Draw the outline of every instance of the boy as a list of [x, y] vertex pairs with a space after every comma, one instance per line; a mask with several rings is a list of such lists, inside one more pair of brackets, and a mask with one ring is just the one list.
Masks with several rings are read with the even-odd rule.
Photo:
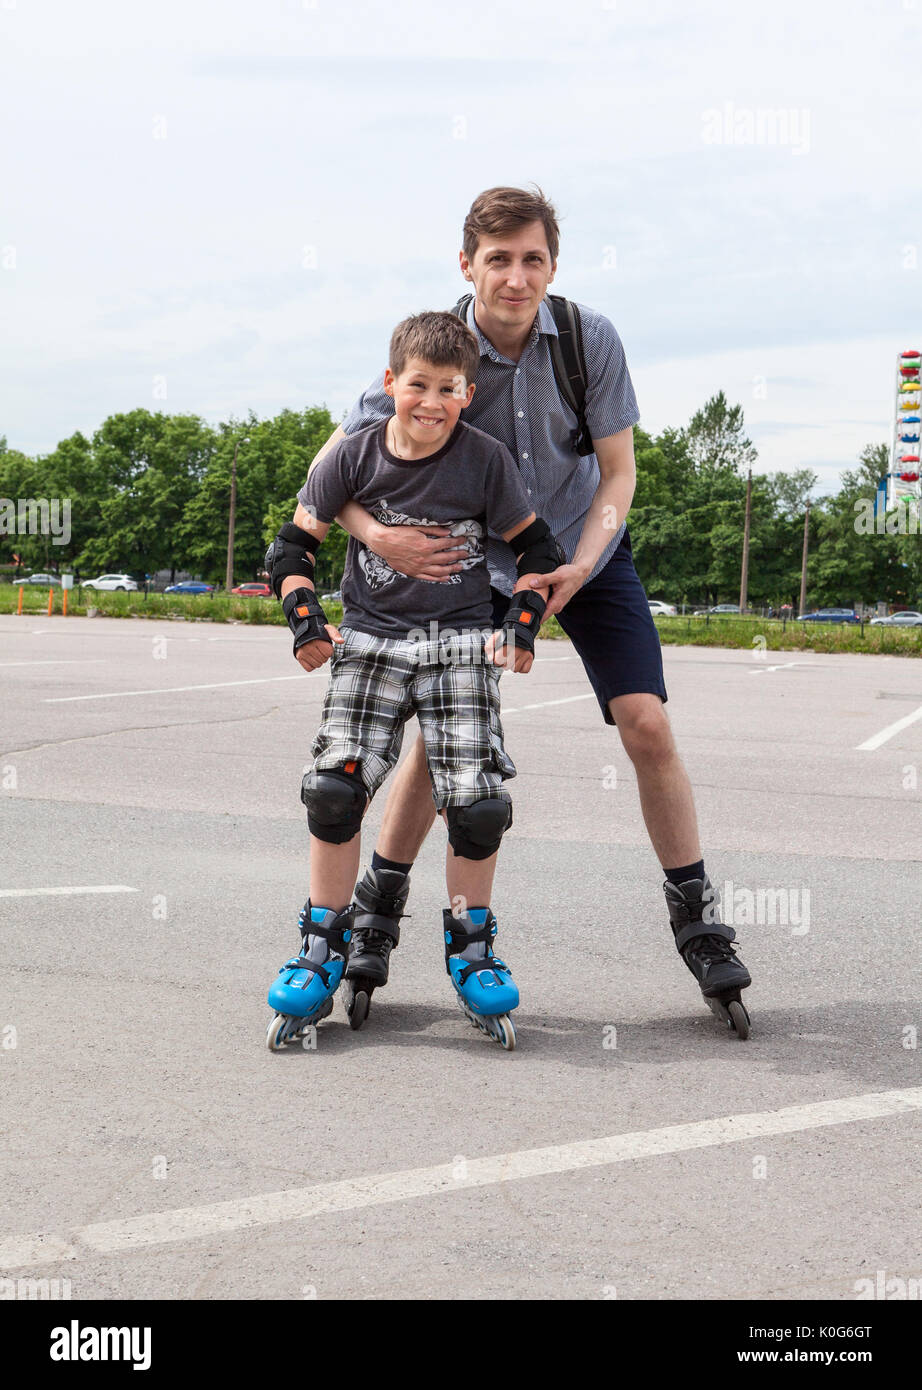
[[[503, 747], [498, 695], [499, 665], [529, 671], [546, 599], [540, 577], [558, 567], [561, 554], [545, 523], [536, 518], [516, 465], [503, 445], [458, 419], [472, 399], [480, 349], [472, 332], [451, 313], [423, 313], [404, 320], [393, 333], [384, 387], [394, 401], [395, 415], [343, 440], [310, 470], [293, 523], [283, 526], [266, 560], [294, 636], [294, 653], [305, 669], [316, 669], [332, 656], [331, 679], [313, 748], [314, 764], [301, 785], [311, 836], [310, 897], [301, 915], [302, 954], [284, 965], [268, 996], [276, 1012], [266, 1039], [274, 1051], [332, 1010], [332, 996], [344, 975], [350, 1024], [361, 1027], [374, 987], [387, 983], [389, 954], [399, 939], [399, 922], [409, 889], [409, 865], [376, 858], [351, 899], [360, 859], [360, 825], [366, 806], [399, 758], [404, 723], [416, 712], [425, 744], [433, 798], [448, 828], [446, 879], [451, 908], [443, 913], [447, 969], [467, 1017], [507, 1048], [515, 1047], [515, 1030], [508, 1015], [520, 1002], [509, 968], [491, 954], [497, 925], [488, 905], [501, 836], [512, 820], [511, 799], [502, 784], [516, 772]], [[466, 549], [462, 567], [446, 584], [407, 577], [351, 538], [343, 581], [343, 634], [327, 623], [312, 584], [313, 558], [335, 515], [353, 498], [387, 524], [448, 525]], [[516, 596], [500, 632], [489, 633], [492, 610], [485, 548], [487, 528], [510, 544], [517, 561]]]

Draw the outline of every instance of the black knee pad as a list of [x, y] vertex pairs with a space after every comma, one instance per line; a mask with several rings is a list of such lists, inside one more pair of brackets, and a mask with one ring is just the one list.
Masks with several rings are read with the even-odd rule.
[[482, 860], [488, 858], [498, 850], [504, 832], [512, 823], [512, 806], [508, 801], [497, 798], [487, 798], [463, 807], [449, 806], [446, 811], [450, 844], [455, 855], [473, 860]]
[[357, 769], [359, 764], [350, 761], [341, 769], [324, 769], [307, 773], [302, 780], [301, 798], [307, 808], [309, 831], [319, 839], [328, 843], [338, 844], [348, 842], [359, 832], [363, 815], [369, 798]]

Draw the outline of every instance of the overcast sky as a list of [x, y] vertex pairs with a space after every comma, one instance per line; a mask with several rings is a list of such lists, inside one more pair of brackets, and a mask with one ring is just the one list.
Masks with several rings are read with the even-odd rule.
[[763, 471], [811, 466], [828, 490], [866, 443], [890, 439], [895, 353], [922, 344], [922, 90], [922, 0], [620, 0], [361, 4], [327, 0], [0, 0], [2, 387], [1, 430], [14, 448], [43, 453], [77, 429], [90, 434], [108, 414], [142, 406], [218, 419], [326, 403], [337, 419], [383, 363], [391, 327], [409, 311], [450, 305], [465, 287], [456, 264], [462, 219], [475, 193], [493, 184], [539, 182], [562, 214], [562, 243], [556, 290], [608, 313], [623, 337], [646, 429], [682, 424], [718, 388], [743, 405]]

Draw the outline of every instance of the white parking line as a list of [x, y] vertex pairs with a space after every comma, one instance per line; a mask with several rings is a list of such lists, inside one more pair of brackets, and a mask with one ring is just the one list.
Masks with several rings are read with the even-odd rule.
[[750, 672], [751, 675], [754, 675], [786, 669], [806, 663], [789, 662], [780, 664], [768, 666], [762, 666]]
[[27, 661], [0, 662], [0, 667], [31, 666], [43, 666], [51, 664], [104, 664], [105, 660], [101, 658], [89, 659], [79, 659], [67, 658], [65, 659], [55, 659]]
[[512, 708], [502, 707], [502, 714], [505, 715], [517, 713], [549, 706], [595, 698], [594, 693], [590, 693], [530, 704], [525, 706]]
[[922, 705], [909, 714], [903, 717], [874, 735], [863, 743], [857, 746], [856, 751], [873, 751], [903, 730], [922, 718]]
[[122, 893], [138, 892], [138, 889], [123, 885], [100, 885], [92, 886], [56, 887], [23, 889], [0, 889], [0, 897], [17, 897], [55, 895], [68, 895]]
[[570, 1172], [770, 1136], [912, 1113], [922, 1109], [922, 1087], [881, 1092], [615, 1135], [573, 1143], [467, 1160], [461, 1168], [455, 1160], [435, 1166], [340, 1181], [89, 1225], [61, 1235], [35, 1233], [12, 1237], [0, 1243], [0, 1269], [54, 1263], [94, 1252], [112, 1253], [298, 1220], [336, 1212], [384, 1205], [537, 1177]]
[[45, 699], [45, 703], [73, 702], [182, 692], [294, 680], [298, 680], [321, 674], [321, 670], [271, 678], [259, 678], [166, 688], [157, 688], [141, 690], [113, 692], [65, 697], [53, 697]]

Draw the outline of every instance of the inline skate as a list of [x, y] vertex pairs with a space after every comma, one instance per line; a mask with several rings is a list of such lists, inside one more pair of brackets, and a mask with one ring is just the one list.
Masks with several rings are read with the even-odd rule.
[[357, 1030], [361, 1028], [368, 1014], [374, 990], [388, 983], [390, 953], [398, 945], [400, 933], [399, 924], [408, 895], [410, 882], [409, 876], [395, 870], [369, 868], [356, 888], [352, 906], [353, 914], [352, 937], [341, 991], [351, 1029]]
[[741, 990], [751, 986], [751, 977], [743, 963], [737, 959], [732, 943], [736, 938], [735, 931], [718, 920], [719, 894], [706, 875], [704, 879], [691, 879], [677, 886], [666, 881], [664, 888], [676, 947], [699, 984], [705, 1002], [714, 1014], [741, 1040], [749, 1038], [751, 1019], [741, 997]]
[[298, 1041], [309, 1027], [329, 1015], [333, 1007], [333, 996], [342, 979], [351, 932], [353, 910], [351, 906], [340, 912], [311, 905], [308, 900], [299, 917], [299, 929], [302, 939], [301, 955], [289, 960], [280, 970], [268, 993], [268, 1004], [276, 1011], [267, 1029], [266, 1044], [272, 1052], [282, 1050], [285, 1045]]
[[492, 942], [497, 932], [497, 922], [489, 908], [468, 909], [456, 917], [447, 909], [443, 911], [446, 967], [456, 991], [460, 1008], [471, 1023], [509, 1051], [515, 1050], [516, 1032], [510, 1013], [519, 1005], [519, 992], [505, 963], [492, 955]]

